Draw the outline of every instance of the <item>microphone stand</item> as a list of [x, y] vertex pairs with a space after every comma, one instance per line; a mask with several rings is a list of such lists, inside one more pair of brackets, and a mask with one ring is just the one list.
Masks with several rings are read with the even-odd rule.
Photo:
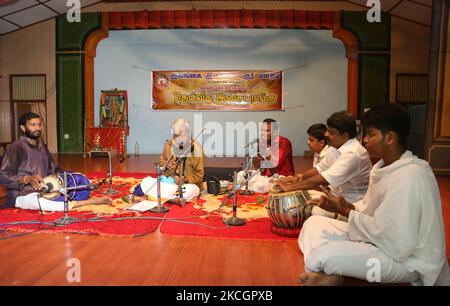
[[78, 221], [77, 218], [72, 217], [68, 216], [68, 198], [67, 189], [68, 191], [67, 184], [67, 172], [64, 172], [63, 177], [63, 183], [64, 185], [63, 190], [59, 191], [64, 195], [64, 216], [60, 218], [59, 218], [54, 221], [55, 225], [60, 226], [68, 225], [74, 223]]
[[165, 168], [170, 160], [174, 155], [173, 152], [165, 162], [163, 166], [161, 167], [157, 161], [155, 164], [156, 174], [157, 178], [156, 182], [150, 186], [146, 191], [145, 189], [144, 195], [145, 195], [153, 188], [156, 183], [157, 186], [157, 201], [158, 205], [155, 207], [150, 209], [149, 211], [157, 213], [164, 213], [169, 211], [170, 210], [166, 207], [162, 206], [161, 199], [161, 177]]
[[[249, 168], [250, 160], [248, 152], [246, 152], [246, 167], [244, 170], [244, 178], [247, 179], [249, 175]], [[245, 186], [245, 190], [239, 192], [241, 193], [238, 194], [243, 195], [253, 195], [254, 193], [253, 191], [249, 190], [249, 182], [248, 180]]]
[[180, 167], [180, 172], [178, 188], [177, 193], [178, 197], [179, 198], [175, 199], [169, 201], [176, 204], [178, 204], [182, 207], [186, 206], [185, 205], [186, 201], [183, 196], [184, 175], [184, 171], [186, 158], [185, 156], [181, 156], [179, 157]]
[[237, 184], [237, 172], [234, 173], [234, 181], [233, 188], [227, 196], [222, 203], [222, 207], [231, 197], [232, 196], [234, 196], [233, 205], [233, 215], [232, 217], [225, 220], [224, 221], [225, 224], [232, 226], [241, 226], [245, 224], [246, 223], [245, 219], [239, 218], [237, 216], [237, 192], [240, 188], [240, 186], [246, 184], [249, 180], [262, 171], [262, 167], [256, 171], [248, 178], [246, 178], [242, 184]]
[[[158, 205], [150, 210], [151, 212], [160, 213], [164, 213], [169, 211], [170, 210], [166, 207], [162, 206], [161, 201], [161, 181], [162, 169], [166, 168], [164, 167], [160, 167], [158, 163], [155, 163], [155, 167], [157, 175], [157, 183], [156, 181], [157, 187], [157, 201]], [[150, 190], [154, 185], [149, 189]]]
[[113, 183], [112, 176], [112, 158], [110, 150], [108, 153], [109, 161], [109, 189], [103, 192], [104, 195], [114, 195], [118, 193], [119, 191], [113, 189], [112, 186], [112, 181]]

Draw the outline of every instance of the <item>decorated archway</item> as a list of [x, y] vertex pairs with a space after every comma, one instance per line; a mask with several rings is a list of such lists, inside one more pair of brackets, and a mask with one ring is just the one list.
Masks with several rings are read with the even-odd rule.
[[[58, 89], [62, 89], [63, 93], [58, 91], [58, 119], [58, 151], [67, 152], [83, 150], [85, 144], [84, 137], [86, 128], [94, 127], [94, 60], [98, 43], [103, 39], [108, 37], [109, 30], [160, 29], [189, 29], [242, 28], [280, 29], [331, 30], [334, 38], [341, 40], [345, 47], [348, 62], [347, 81], [347, 110], [358, 117], [361, 110], [361, 88], [365, 88], [361, 83], [363, 71], [360, 66], [361, 36], [358, 30], [351, 29], [355, 23], [353, 19], [346, 16], [343, 21], [343, 12], [336, 11], [263, 10], [184, 10], [180, 11], [152, 11], [91, 13], [83, 14], [82, 18], [89, 14], [93, 25], [85, 25], [76, 38], [77, 42], [82, 42], [78, 51], [60, 45], [60, 40], [57, 34], [57, 67], [58, 77], [66, 69], [76, 69], [80, 74], [76, 80], [79, 84], [79, 91], [75, 90], [79, 95], [79, 104], [75, 108], [81, 111], [82, 124], [76, 127], [82, 131], [76, 139], [78, 144], [66, 145], [62, 136], [64, 128], [71, 128], [71, 125], [64, 122], [64, 117], [71, 121], [63, 110], [69, 108], [63, 101], [65, 97], [74, 104], [78, 103], [63, 90], [62, 79], [57, 77]], [[62, 29], [71, 27], [60, 19], [57, 23], [57, 33]], [[72, 55], [78, 55], [77, 59], [80, 67], [73, 63]], [[387, 43], [384, 47], [387, 53], [391, 45]], [[387, 75], [386, 87], [388, 92], [388, 77]]]

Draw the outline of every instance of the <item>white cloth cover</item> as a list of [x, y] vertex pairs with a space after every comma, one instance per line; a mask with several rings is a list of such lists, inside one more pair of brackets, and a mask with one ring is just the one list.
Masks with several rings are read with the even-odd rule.
[[[144, 193], [153, 197], [157, 199], [157, 185], [156, 183], [157, 179], [149, 176], [145, 178], [141, 181], [141, 188]], [[161, 197], [167, 199], [173, 199], [178, 198], [176, 194], [178, 187], [177, 185], [165, 183], [161, 183]], [[183, 187], [184, 188], [183, 193], [183, 197], [186, 201], [190, 201], [195, 198], [200, 194], [200, 190], [198, 186], [194, 184], [184, 184]]]

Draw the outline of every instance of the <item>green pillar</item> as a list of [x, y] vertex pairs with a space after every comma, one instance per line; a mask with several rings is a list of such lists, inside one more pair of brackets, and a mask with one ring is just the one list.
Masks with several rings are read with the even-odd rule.
[[360, 117], [366, 108], [370, 108], [376, 105], [389, 102], [390, 74], [391, 27], [390, 15], [383, 13], [381, 15], [381, 22], [369, 23], [366, 18], [366, 12], [342, 12], [341, 19], [341, 26], [350, 31], [356, 36], [359, 46], [358, 65], [359, 69], [358, 74], [358, 117]]
[[[84, 82], [84, 44], [88, 35], [101, 27], [101, 13], [82, 13], [80, 22], [69, 23], [66, 18], [66, 15], [61, 15], [56, 18], [56, 65], [57, 113], [57, 126], [58, 152], [63, 153], [83, 153], [84, 123], [84, 99], [85, 95]], [[65, 133], [69, 135], [69, 139], [64, 138]]]

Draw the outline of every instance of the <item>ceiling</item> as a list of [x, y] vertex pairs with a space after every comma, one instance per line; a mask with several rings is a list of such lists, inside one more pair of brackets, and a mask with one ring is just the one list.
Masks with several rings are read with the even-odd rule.
[[[42, 21], [50, 19], [61, 14], [64, 14], [71, 8], [66, 5], [67, 0], [0, 0], [0, 34], [2, 35]], [[95, 0], [81, 0], [81, 7], [85, 7], [103, 1]]]
[[[431, 26], [432, 14], [432, 0], [379, 0], [382, 4], [382, 11], [388, 13], [392, 16], [396, 17], [416, 23], [426, 26]], [[342, 2], [361, 7], [366, 7], [367, 0], [351, 0], [347, 1], [340, 1]]]
[[[68, 0], [0, 0], [0, 35], [15, 31], [39, 22], [53, 18], [61, 14], [65, 14], [69, 8], [67, 5]], [[382, 0], [382, 11], [386, 12], [396, 17], [426, 26], [430, 26], [431, 22], [432, 0]], [[123, 2], [154, 2], [159, 0], [108, 0], [104, 1], [94, 0], [80, 0], [82, 8], [100, 2], [108, 2], [108, 5], [114, 6], [114, 3]], [[351, 0], [347, 1], [337, 1], [351, 7], [368, 9], [366, 6], [367, 0]], [[305, 2], [311, 0], [301, 0]], [[207, 2], [212, 0], [203, 0]]]

